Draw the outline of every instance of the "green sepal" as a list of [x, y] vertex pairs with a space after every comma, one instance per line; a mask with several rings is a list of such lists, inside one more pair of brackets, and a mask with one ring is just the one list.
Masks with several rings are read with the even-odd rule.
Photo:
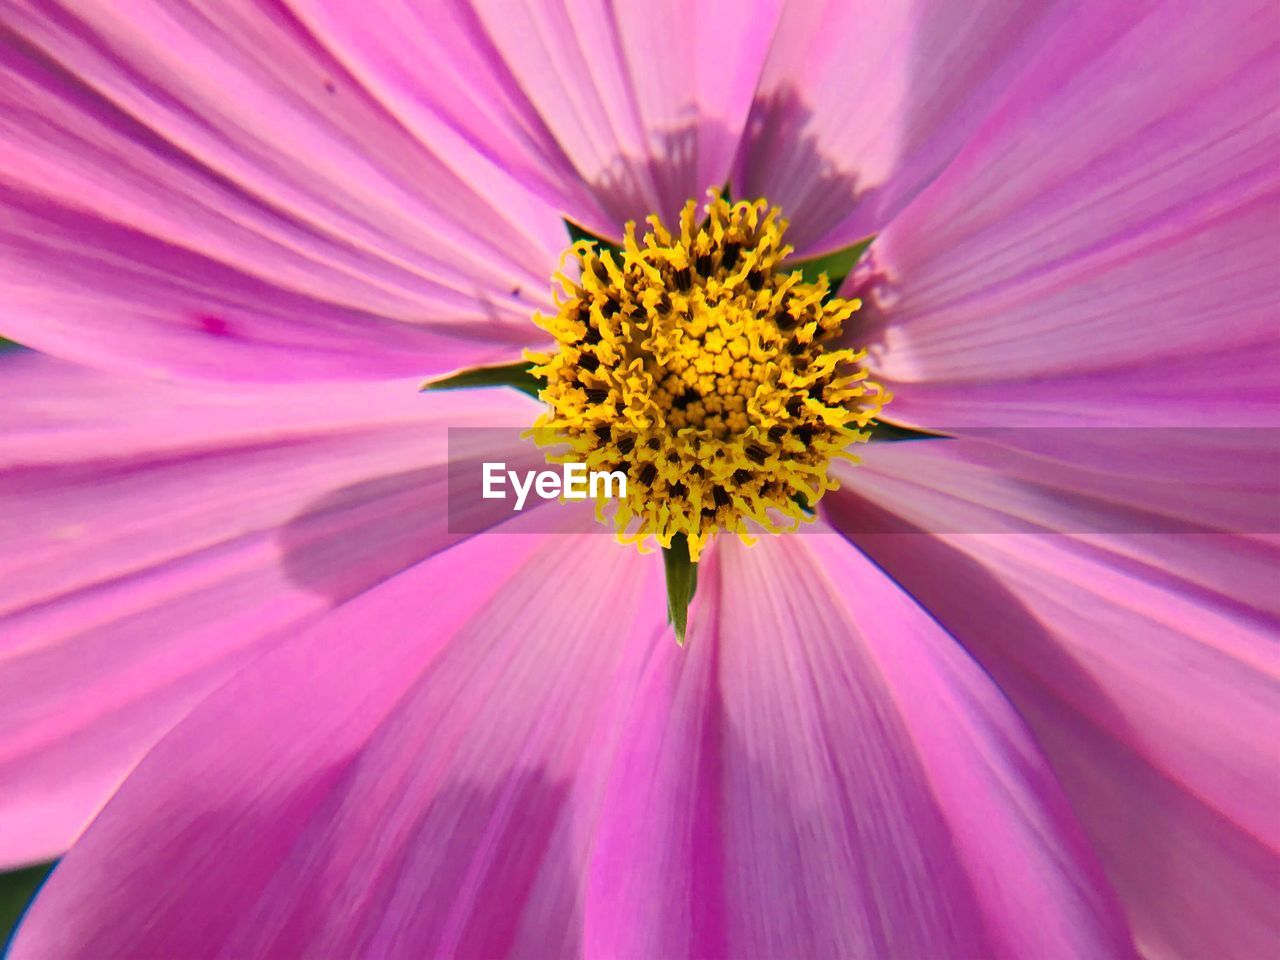
[[0, 874], [0, 955], [7, 956], [6, 950], [10, 943], [17, 924], [52, 869], [54, 863], [46, 863]]
[[697, 563], [691, 562], [686, 535], [677, 534], [672, 537], [671, 547], [663, 549], [668, 603], [668, 622], [673, 625], [678, 644], [683, 646], [685, 642], [689, 605], [696, 591], [697, 581]]
[[622, 250], [620, 245], [592, 233], [583, 227], [567, 219], [563, 219], [572, 244], [584, 240], [594, 244], [599, 252], [610, 251], [620, 255]]
[[829, 297], [835, 293], [875, 239], [874, 234], [850, 246], [823, 256], [786, 265], [790, 269], [800, 269], [806, 283], [816, 283], [823, 272], [828, 276], [830, 290]]
[[883, 442], [896, 442], [920, 440], [951, 439], [948, 435], [915, 429], [878, 420], [872, 420], [865, 428], [859, 428], [869, 431], [871, 435], [868, 442], [874, 443]]
[[419, 389], [425, 391], [504, 386], [517, 389], [537, 399], [543, 383], [531, 373], [532, 364], [527, 361], [519, 361], [514, 363], [474, 368], [463, 370], [441, 379], [427, 381]]

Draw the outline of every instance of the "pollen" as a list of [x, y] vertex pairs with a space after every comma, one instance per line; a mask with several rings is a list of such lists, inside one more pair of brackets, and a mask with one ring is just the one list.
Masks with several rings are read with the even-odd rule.
[[793, 249], [782, 241], [788, 223], [765, 201], [730, 203], [712, 192], [701, 217], [694, 199], [685, 204], [676, 234], [651, 215], [643, 235], [628, 221], [622, 249], [605, 248], [587, 239], [570, 245], [552, 282], [557, 313], [534, 318], [555, 340], [555, 351], [528, 354], [534, 376], [546, 381], [539, 394], [547, 407], [530, 432], [538, 444], [559, 448], [552, 460], [585, 462], [588, 470], [621, 471], [628, 477], [624, 498], [596, 503], [599, 516], [615, 526], [622, 541], [670, 547], [673, 536], [684, 535], [694, 562], [711, 536], [723, 530], [750, 541], [756, 534], [790, 532], [812, 518], [812, 507], [838, 483], [827, 474], [832, 459], [856, 459], [848, 449], [870, 438], [868, 427], [890, 397], [860, 366], [866, 352], [839, 345], [843, 325], [861, 308], [860, 300], [833, 297], [825, 274], [807, 283], [801, 270], [785, 268]]

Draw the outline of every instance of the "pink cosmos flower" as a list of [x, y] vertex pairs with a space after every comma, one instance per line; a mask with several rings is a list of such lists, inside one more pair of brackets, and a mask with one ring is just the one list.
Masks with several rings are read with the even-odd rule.
[[[0, 43], [0, 332], [35, 350], [6, 354], [0, 374], [0, 857], [8, 867], [64, 856], [16, 934], [13, 958], [280, 957], [1263, 957], [1277, 944], [1276, 478], [1280, 185], [1280, 17], [1270, 3], [806, 2], [230, 2], [6, 3]], [[447, 521], [448, 427], [530, 426], [540, 404], [507, 388], [418, 394], [419, 379], [518, 359], [547, 340], [530, 315], [553, 310], [549, 280], [568, 241], [563, 218], [616, 242], [627, 219], [666, 217], [727, 181], [732, 194], [780, 205], [799, 260], [876, 239], [840, 292], [866, 301], [847, 333], [894, 396], [887, 419], [956, 439], [867, 445], [805, 535], [713, 540], [703, 556], [684, 649], [667, 626], [662, 566], [569, 511], [552, 533], [540, 508], [468, 537]]]

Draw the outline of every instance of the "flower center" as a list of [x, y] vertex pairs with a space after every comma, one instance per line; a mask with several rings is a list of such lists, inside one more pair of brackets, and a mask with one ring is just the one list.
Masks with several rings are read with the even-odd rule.
[[579, 280], [557, 271], [556, 315], [534, 317], [557, 341], [555, 353], [529, 353], [534, 375], [547, 381], [540, 395], [550, 408], [537, 421], [532, 435], [541, 445], [567, 445], [571, 452], [551, 458], [584, 462], [589, 470], [624, 471], [628, 486], [611, 517], [624, 541], [641, 542], [652, 536], [663, 548], [683, 534], [694, 562], [709, 536], [722, 529], [747, 537], [755, 528], [774, 533], [797, 528], [824, 493], [838, 485], [827, 474], [828, 462], [870, 436], [864, 429], [890, 397], [858, 365], [866, 353], [832, 345], [861, 301], [831, 297], [826, 275], [806, 283], [801, 271], [781, 268], [793, 248], [781, 242], [787, 223], [764, 201], [729, 203], [713, 193], [700, 226], [693, 199], [681, 212], [678, 236], [671, 233], [656, 215], [646, 218], [650, 228], [637, 240], [635, 222], [626, 223], [623, 249], [599, 249], [592, 241], [576, 241], [565, 254], [581, 264]]

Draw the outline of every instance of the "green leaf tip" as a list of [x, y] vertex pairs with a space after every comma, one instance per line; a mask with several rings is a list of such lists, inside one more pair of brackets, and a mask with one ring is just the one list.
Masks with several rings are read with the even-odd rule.
[[697, 563], [691, 562], [686, 535], [677, 534], [672, 537], [671, 547], [663, 549], [668, 603], [668, 622], [673, 625], [679, 646], [683, 646], [686, 638], [688, 607], [696, 591], [697, 581]]
[[829, 280], [830, 296], [834, 295], [850, 272], [859, 261], [875, 239], [874, 235], [863, 239], [850, 246], [813, 259], [801, 261], [791, 265], [792, 269], [799, 269], [802, 273], [805, 282], [812, 283], [817, 282], [821, 274], [825, 273]]
[[542, 382], [531, 373], [532, 364], [526, 361], [507, 364], [474, 368], [463, 370], [443, 378], [426, 382], [421, 386], [420, 391], [448, 390], [484, 387], [511, 387], [521, 391], [537, 399]]
[[902, 426], [882, 420], [872, 420], [865, 429], [870, 432], [870, 443], [923, 440], [952, 439], [949, 435]]
[[597, 235], [568, 219], [563, 219], [572, 244], [585, 240], [597, 246], [601, 252], [608, 250], [620, 253], [622, 249], [620, 245]]

